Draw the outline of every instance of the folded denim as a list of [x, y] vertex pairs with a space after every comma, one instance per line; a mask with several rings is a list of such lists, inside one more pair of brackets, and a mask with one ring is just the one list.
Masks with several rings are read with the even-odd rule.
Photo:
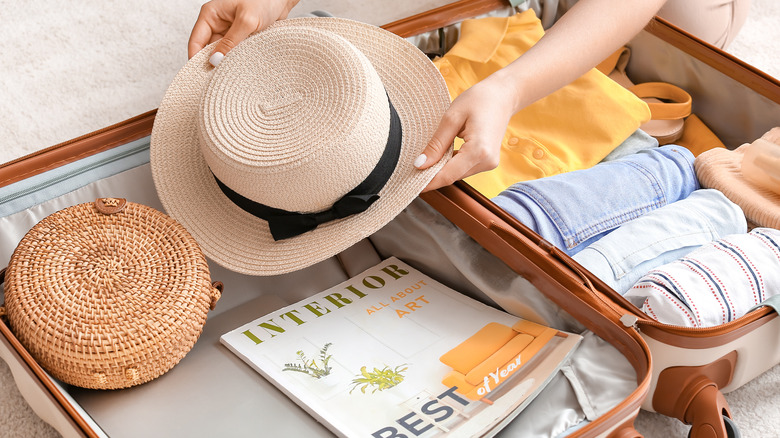
[[729, 235], [747, 232], [747, 223], [743, 212], [739, 206], [732, 202], [720, 191], [712, 189], [701, 189], [695, 191], [685, 199], [667, 205], [626, 223], [574, 255], [574, 259], [622, 295], [650, 270], [683, 257], [700, 246]]
[[639, 152], [639, 151], [657, 147], [659, 146], [658, 140], [648, 134], [640, 129], [637, 129], [619, 145], [614, 149], [607, 156], [602, 159], [602, 162], [611, 161]]
[[694, 327], [711, 327], [737, 319], [756, 305], [773, 296], [780, 294], [780, 231], [770, 228], [755, 228], [750, 233], [734, 234], [712, 242], [697, 249], [682, 258], [657, 268], [647, 273], [624, 296], [656, 321], [672, 325]]
[[693, 156], [686, 148], [670, 145], [644, 150], [612, 161], [599, 163], [593, 167], [535, 180], [515, 183], [492, 199], [496, 204], [552, 244], [569, 254], [573, 255], [624, 223], [637, 218], [651, 211], [686, 197], [699, 187], [693, 167]]

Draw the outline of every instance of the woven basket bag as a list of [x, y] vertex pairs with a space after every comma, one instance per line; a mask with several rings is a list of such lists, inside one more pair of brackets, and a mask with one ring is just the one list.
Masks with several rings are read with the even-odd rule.
[[56, 378], [71, 385], [95, 389], [114, 389], [130, 387], [149, 381], [168, 371], [188, 353], [200, 335], [208, 313], [221, 295], [222, 283], [211, 283], [207, 262], [193, 238], [178, 222], [155, 209], [118, 198], [104, 198], [61, 210], [43, 219], [25, 235], [13, 253], [5, 273], [5, 305], [0, 310], [5, 313], [12, 331], [39, 364]]

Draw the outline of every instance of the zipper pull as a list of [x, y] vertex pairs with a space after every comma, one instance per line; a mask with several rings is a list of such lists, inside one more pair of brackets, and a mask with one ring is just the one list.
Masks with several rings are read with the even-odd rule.
[[632, 314], [625, 314], [620, 317], [620, 322], [626, 327], [632, 327], [636, 329], [637, 327], [636, 322], [637, 324], [638, 318], [638, 317]]

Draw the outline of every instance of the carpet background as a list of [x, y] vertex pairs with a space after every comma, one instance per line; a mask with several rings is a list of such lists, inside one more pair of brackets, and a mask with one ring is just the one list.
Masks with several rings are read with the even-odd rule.
[[[121, 121], [157, 107], [169, 83], [187, 58], [187, 40], [201, 4], [200, 0], [135, 0], [126, 2], [45, 0], [0, 0], [0, 38], [4, 43], [0, 70], [0, 164]], [[743, 437], [776, 437], [780, 416], [780, 366], [776, 366], [743, 387], [726, 395]], [[775, 77], [780, 77], [780, 3], [775, 0], [753, 0], [746, 24], [729, 48], [729, 52]], [[293, 10], [293, 16], [321, 8], [339, 16], [359, 19], [375, 24], [383, 24], [446, 2], [440, 0], [404, 1], [409, 7], [401, 7], [395, 2], [363, 2], [356, 0], [305, 0]], [[0, 361], [0, 437], [58, 437], [58, 433], [35, 415], [18, 392], [8, 366]], [[688, 427], [677, 420], [642, 411], [636, 423], [637, 429], [648, 437], [686, 436]]]

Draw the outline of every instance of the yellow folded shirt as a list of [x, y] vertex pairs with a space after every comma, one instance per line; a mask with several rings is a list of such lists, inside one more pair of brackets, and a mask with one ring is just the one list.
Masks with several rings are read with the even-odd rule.
[[[643, 123], [651, 118], [647, 104], [594, 68], [570, 84], [526, 107], [512, 117], [501, 145], [500, 164], [496, 169], [469, 177], [465, 180], [489, 198], [516, 182], [530, 180], [593, 166], [620, 144]], [[533, 9], [508, 17], [491, 17], [464, 21], [461, 26], [461, 36], [455, 46], [442, 57], [433, 61], [447, 82], [451, 100], [473, 85], [516, 59], [536, 43], [545, 33]], [[456, 149], [462, 145], [462, 140], [456, 139]]]

